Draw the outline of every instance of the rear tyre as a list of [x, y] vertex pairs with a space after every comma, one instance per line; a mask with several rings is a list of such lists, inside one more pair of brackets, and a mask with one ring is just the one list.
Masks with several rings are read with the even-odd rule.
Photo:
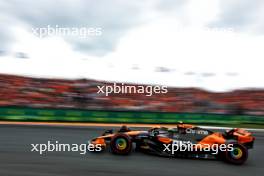
[[116, 134], [111, 140], [110, 143], [110, 148], [112, 153], [122, 155], [129, 155], [127, 154], [131, 153], [132, 147], [132, 143], [130, 137], [128, 135], [121, 133]]
[[229, 162], [230, 163], [240, 165], [244, 163], [247, 160], [248, 156], [248, 152], [247, 148], [242, 145], [243, 144], [236, 143], [232, 143], [233, 145], [233, 150], [231, 151], [225, 151], [224, 156], [223, 156], [225, 161]]

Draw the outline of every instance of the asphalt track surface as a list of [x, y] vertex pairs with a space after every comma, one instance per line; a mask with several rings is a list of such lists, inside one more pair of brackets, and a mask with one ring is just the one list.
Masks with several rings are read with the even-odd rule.
[[6, 125], [0, 125], [0, 176], [100, 176], [104, 175], [109, 176], [116, 176], [120, 175], [124, 176], [145, 175], [164, 176], [168, 175], [191, 176], [193, 175], [200, 176], [261, 176], [264, 172], [264, 132], [255, 132], [256, 140], [254, 149], [250, 150], [248, 162], [241, 166], [231, 165], [221, 161], [211, 160], [190, 159], [170, 158], [166, 158], [149, 155], [141, 153], [135, 152], [128, 156], [117, 156], [107, 152], [101, 153], [89, 153], [82, 155], [78, 152], [52, 152], [42, 155], [36, 152], [31, 152], [31, 144], [42, 143], [47, 143], [48, 140], [53, 141], [58, 141], [61, 143], [77, 144], [86, 143], [88, 139], [100, 135], [107, 127], [64, 127], [30, 126]]

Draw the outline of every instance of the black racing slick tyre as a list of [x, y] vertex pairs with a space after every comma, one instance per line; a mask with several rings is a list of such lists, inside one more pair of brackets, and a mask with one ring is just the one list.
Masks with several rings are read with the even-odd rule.
[[131, 140], [129, 136], [123, 133], [119, 133], [117, 134], [111, 139], [110, 143], [110, 147], [111, 151], [113, 154], [126, 155], [130, 154], [132, 149], [132, 144]]
[[233, 150], [231, 151], [225, 151], [224, 154], [223, 158], [226, 162], [238, 165], [244, 164], [243, 163], [247, 160], [248, 156], [248, 149], [244, 146], [242, 144], [236, 143], [232, 143], [233, 145]]

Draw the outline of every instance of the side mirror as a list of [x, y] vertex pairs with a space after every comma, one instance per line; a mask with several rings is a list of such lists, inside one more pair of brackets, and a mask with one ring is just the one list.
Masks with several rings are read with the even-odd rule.
[[113, 134], [113, 129], [109, 129], [111, 130], [106, 130], [102, 135], [104, 136], [109, 134]]

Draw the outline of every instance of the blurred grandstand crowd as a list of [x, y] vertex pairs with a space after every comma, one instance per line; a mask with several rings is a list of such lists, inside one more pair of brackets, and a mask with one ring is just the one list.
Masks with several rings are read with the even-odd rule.
[[16, 106], [31, 107], [68, 108], [87, 109], [120, 110], [152, 111], [171, 112], [184, 112], [207, 113], [234, 114], [264, 115], [264, 90], [238, 90], [230, 92], [220, 93], [215, 93], [193, 88], [168, 88], [168, 94], [154, 94], [150, 97], [139, 94], [113, 94], [106, 96], [103, 94], [98, 94], [98, 85], [104, 85], [109, 83], [83, 79], [75, 80], [49, 79], [32, 78], [0, 74], [0, 106]]

